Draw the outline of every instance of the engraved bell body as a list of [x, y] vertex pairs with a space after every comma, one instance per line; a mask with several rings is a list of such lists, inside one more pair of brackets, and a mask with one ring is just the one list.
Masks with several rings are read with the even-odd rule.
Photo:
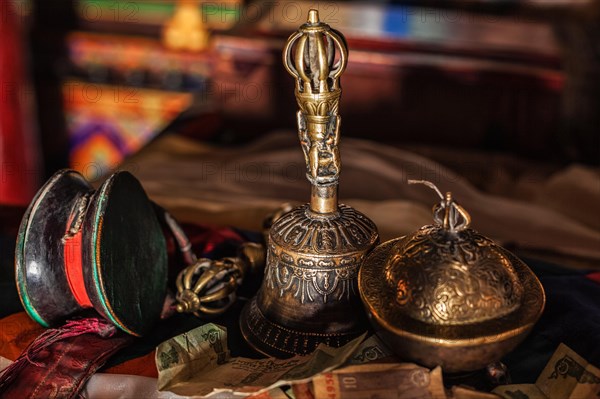
[[[359, 268], [368, 252], [379, 241], [375, 225], [367, 217], [348, 206], [340, 205], [338, 214], [333, 217], [313, 214], [307, 204], [295, 209], [281, 217], [270, 229], [266, 268], [263, 284], [255, 300], [247, 307], [246, 323], [242, 325], [242, 330], [253, 346], [261, 352], [279, 357], [310, 353], [322, 342], [328, 345], [338, 347], [363, 333], [368, 327], [366, 316], [362, 310], [358, 294], [357, 279]], [[251, 337], [262, 337], [259, 341]]]

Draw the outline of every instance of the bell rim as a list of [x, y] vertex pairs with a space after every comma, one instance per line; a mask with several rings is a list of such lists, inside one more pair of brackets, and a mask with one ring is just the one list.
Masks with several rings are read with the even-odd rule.
[[[239, 323], [241, 333], [246, 343], [255, 351], [260, 354], [264, 356], [271, 357], [278, 357], [274, 355], [263, 350], [260, 345], [256, 345], [254, 339], [256, 335], [251, 333], [251, 332], [247, 326], [247, 317], [246, 313], [250, 312], [250, 302], [248, 302], [243, 308], [242, 312], [240, 316]], [[255, 301], [255, 298], [253, 298], [249, 301]]]
[[257, 298], [255, 295], [243, 308], [239, 320], [240, 329], [243, 337], [250, 347], [259, 353], [268, 357], [273, 357], [281, 359], [290, 358], [296, 356], [305, 356], [311, 353], [322, 343], [326, 345], [331, 346], [322, 340], [314, 345], [311, 345], [312, 348], [306, 352], [300, 353], [290, 350], [286, 350], [276, 346], [268, 344], [265, 340], [260, 339], [260, 336], [254, 332], [250, 326], [250, 313], [253, 313], [253, 307], [256, 307], [256, 314], [260, 320], [260, 322], [269, 324], [277, 329], [279, 333], [286, 332], [308, 338], [325, 337], [338, 338], [338, 345], [333, 347], [339, 347], [349, 342], [353, 339], [363, 334], [365, 330], [336, 333], [305, 332], [291, 329], [280, 325], [268, 319], [258, 307], [257, 302]]

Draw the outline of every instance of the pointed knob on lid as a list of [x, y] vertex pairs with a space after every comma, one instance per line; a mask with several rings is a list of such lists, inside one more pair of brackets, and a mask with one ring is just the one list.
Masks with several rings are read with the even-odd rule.
[[457, 232], [465, 230], [470, 227], [471, 218], [467, 211], [453, 199], [451, 192], [447, 192], [445, 197], [433, 183], [423, 180], [408, 180], [408, 184], [423, 184], [436, 191], [441, 200], [442, 201], [433, 207], [433, 217], [436, 224], [451, 232]]
[[308, 19], [308, 23], [312, 24], [316, 24], [320, 22], [319, 17], [318, 10], [312, 9], [310, 11], [309, 9]]

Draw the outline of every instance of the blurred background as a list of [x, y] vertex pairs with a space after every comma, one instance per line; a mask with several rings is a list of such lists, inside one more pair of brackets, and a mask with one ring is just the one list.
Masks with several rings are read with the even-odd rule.
[[341, 109], [344, 137], [364, 138], [420, 153], [458, 171], [489, 191], [504, 189], [473, 165], [485, 165], [491, 153], [508, 174], [519, 174], [528, 169], [555, 170], [573, 163], [597, 166], [600, 160], [600, 0], [346, 1], [308, 2], [299, 1], [19, 0], [0, 0], [0, 75], [2, 99], [0, 106], [0, 145], [2, 165], [0, 203], [27, 204], [40, 184], [59, 168], [72, 167], [93, 180], [106, 175], [167, 130], [196, 140], [226, 146], [242, 145], [276, 128], [295, 129], [293, 82], [282, 67], [281, 49], [287, 36], [304, 22], [309, 8], [319, 8], [321, 19], [344, 33], [350, 46], [350, 63], [343, 77], [344, 94]]

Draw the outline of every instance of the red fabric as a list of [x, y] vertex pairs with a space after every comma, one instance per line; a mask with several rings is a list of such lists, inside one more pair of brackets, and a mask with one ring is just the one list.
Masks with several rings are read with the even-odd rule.
[[88, 333], [72, 336], [58, 340], [40, 350], [33, 359], [22, 368], [14, 380], [4, 388], [0, 394], [1, 398], [17, 398], [44, 399], [52, 397], [68, 399], [78, 397], [80, 391], [90, 377], [117, 351], [132, 342], [133, 338], [121, 332], [117, 332], [114, 337], [105, 337], [92, 333]]
[[[200, 251], [201, 256], [204, 256], [212, 251], [219, 245], [227, 241], [232, 241], [243, 242], [244, 240], [238, 233], [233, 230], [229, 228], [220, 228], [212, 231], [209, 239], [204, 240], [204, 246], [202, 251]], [[198, 240], [202, 240], [203, 237], [194, 237]], [[191, 242], [194, 244], [194, 241]]]
[[200, 257], [202, 257], [214, 250], [217, 246], [227, 241], [239, 242], [243, 242], [244, 240], [236, 231], [228, 227], [218, 227], [206, 225], [190, 224], [183, 224], [182, 226], [192, 245], [194, 252]]
[[20, 33], [19, 18], [12, 9], [12, 2], [0, 1], [0, 131], [0, 158], [2, 162], [2, 177], [0, 181], [0, 203], [19, 205], [25, 205], [33, 198], [41, 171], [37, 168], [35, 143], [33, 131], [29, 125], [33, 119], [32, 92], [24, 76], [25, 71], [23, 59], [24, 47]]
[[[20, 312], [6, 317], [0, 320], [0, 356], [1, 356], [13, 361], [17, 359], [20, 355], [34, 340], [38, 336], [46, 330], [35, 322], [24, 312]], [[110, 368], [105, 371], [106, 373], [137, 375], [146, 376], [156, 378], [158, 374], [155, 364], [154, 351], [146, 355], [128, 361]]]
[[[32, 367], [36, 368], [53, 366], [55, 364], [45, 362], [46, 355], [46, 351], [62, 342], [69, 342], [75, 337], [87, 334], [94, 334], [103, 338], [108, 339], [117, 335], [117, 329], [114, 325], [102, 318], [86, 318], [68, 321], [61, 327], [48, 329], [38, 336], [22, 353], [12, 364], [3, 370], [0, 376], [0, 393], [5, 392], [21, 375], [26, 374], [31, 371]], [[95, 354], [91, 352], [91, 357]], [[34, 374], [39, 376], [39, 372]]]
[[586, 277], [591, 280], [595, 282], [600, 284], [600, 272], [593, 272], [588, 274], [587, 273]]

